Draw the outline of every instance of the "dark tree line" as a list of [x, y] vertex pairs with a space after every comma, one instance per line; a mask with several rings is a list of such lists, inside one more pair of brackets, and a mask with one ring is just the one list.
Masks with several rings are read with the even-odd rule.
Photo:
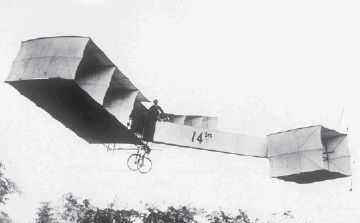
[[37, 214], [37, 218], [35, 219], [35, 223], [60, 223], [64, 222], [79, 223], [130, 223], [134, 222], [153, 223], [196, 223], [196, 216], [202, 216], [209, 220], [212, 223], [224, 222], [229, 223], [251, 223], [246, 213], [240, 210], [238, 215], [233, 216], [222, 211], [208, 213], [202, 209], [198, 209], [188, 206], [177, 206], [179, 207], [170, 206], [165, 210], [161, 210], [158, 206], [147, 204], [145, 206], [145, 211], [141, 212], [133, 209], [114, 209], [114, 203], [109, 204], [107, 208], [102, 208], [96, 207], [90, 203], [90, 200], [74, 196], [71, 192], [63, 196], [61, 205], [52, 205], [48, 202], [42, 202]]

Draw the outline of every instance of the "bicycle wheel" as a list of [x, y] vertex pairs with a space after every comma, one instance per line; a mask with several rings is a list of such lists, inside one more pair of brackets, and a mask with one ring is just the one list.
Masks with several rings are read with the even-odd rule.
[[138, 170], [138, 163], [140, 159], [140, 155], [138, 154], [133, 154], [128, 158], [127, 163], [129, 169], [134, 171]]
[[143, 163], [140, 159], [139, 162], [137, 164], [139, 172], [144, 173], [146, 173], [150, 171], [152, 167], [152, 162], [149, 158], [145, 157], [143, 161]]

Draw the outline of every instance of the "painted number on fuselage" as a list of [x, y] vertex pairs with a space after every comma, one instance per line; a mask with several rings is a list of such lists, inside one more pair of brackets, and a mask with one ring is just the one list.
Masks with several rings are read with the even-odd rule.
[[194, 142], [196, 137], [196, 141], [198, 141], [200, 145], [205, 139], [206, 144], [207, 142], [211, 137], [212, 139], [212, 134], [207, 132], [200, 132], [198, 135], [196, 131], [194, 131], [192, 136], [192, 140], [190, 141]]

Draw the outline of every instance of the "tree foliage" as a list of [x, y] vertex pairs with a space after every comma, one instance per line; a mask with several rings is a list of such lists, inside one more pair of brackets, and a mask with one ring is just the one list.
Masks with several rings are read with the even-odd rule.
[[7, 213], [0, 211], [0, 222], [3, 223], [14, 223], [14, 222]]
[[102, 209], [95, 206], [91, 204], [89, 199], [83, 199], [72, 194], [73, 193], [68, 193], [62, 196], [62, 204], [57, 208], [57, 215], [60, 221], [66, 222], [87, 223], [124, 223], [133, 222], [132, 219], [139, 216], [138, 212], [132, 209], [128, 210], [114, 210], [114, 204], [110, 204], [107, 208]]
[[77, 197], [71, 193], [68, 193], [62, 196], [62, 205], [58, 210], [58, 214], [60, 217], [60, 219], [64, 220], [67, 222], [91, 222], [95, 215], [94, 206], [90, 204], [90, 200], [89, 199], [85, 199], [81, 202], [79, 197]]
[[[0, 204], [5, 205], [7, 200], [8, 200], [8, 195], [16, 193], [20, 195], [21, 193], [20, 189], [18, 188], [17, 184], [10, 179], [5, 176], [4, 173], [5, 167], [1, 161], [0, 162]], [[0, 222], [3, 223], [13, 223], [13, 221], [9, 216], [8, 214], [2, 211], [0, 211]]]
[[6, 177], [5, 176], [3, 172], [5, 170], [5, 166], [3, 165], [1, 161], [0, 162], [0, 202], [1, 204], [5, 204], [8, 199], [7, 196], [8, 195], [16, 193], [21, 194], [21, 192], [15, 182], [14, 182], [10, 179]]
[[142, 219], [144, 223], [153, 223], [151, 222], [158, 223], [187, 223], [196, 222], [195, 220], [195, 216], [199, 213], [196, 209], [188, 206], [182, 206], [176, 207], [172, 206], [168, 207], [165, 211], [161, 211], [158, 207], [154, 206], [147, 205], [146, 209], [148, 212], [148, 214], [144, 215]]
[[55, 218], [54, 217], [54, 211], [53, 207], [52, 207], [50, 202], [41, 202], [41, 205], [39, 209], [38, 207], [37, 218], [35, 219], [35, 223], [55, 223], [57, 222]]
[[115, 210], [111, 208], [107, 208], [103, 209], [97, 209], [94, 216], [93, 221], [95, 223], [129, 223], [134, 222], [134, 219], [138, 217], [139, 213], [133, 209], [129, 210]]
[[206, 215], [207, 219], [212, 223], [250, 223], [250, 220], [245, 212], [239, 209], [239, 214], [235, 216], [234, 217], [229, 214], [224, 212], [225, 211], [216, 211]]
[[61, 204], [56, 206], [51, 206], [51, 202], [45, 202], [41, 203], [36, 221], [36, 223], [53, 223], [57, 222], [61, 223], [65, 223], [69, 222], [74, 223], [131, 223], [135, 222], [152, 223], [196, 223], [198, 217], [205, 218], [212, 223], [251, 223], [248, 216], [244, 211], [239, 210], [238, 214], [234, 216], [224, 212], [225, 211], [217, 211], [208, 213], [203, 209], [199, 209], [189, 206], [170, 206], [165, 209], [161, 209], [157, 205], [149, 204], [145, 204], [145, 208], [143, 211], [139, 211], [129, 208], [116, 209], [114, 203], [110, 203], [106, 208], [99, 208], [90, 203], [90, 199], [83, 199], [72, 194], [73, 193], [68, 193], [62, 196]]

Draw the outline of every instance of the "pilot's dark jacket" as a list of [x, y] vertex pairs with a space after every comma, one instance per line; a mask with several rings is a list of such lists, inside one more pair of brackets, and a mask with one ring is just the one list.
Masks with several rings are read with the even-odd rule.
[[164, 113], [161, 107], [156, 105], [154, 105], [150, 107], [148, 114], [148, 118], [152, 120], [156, 119], [155, 120], [155, 123], [156, 121], [160, 115], [161, 114], [163, 114]]
[[155, 131], [156, 121], [157, 123], [158, 117], [162, 114], [164, 114], [164, 112], [161, 107], [157, 105], [154, 105], [150, 107], [146, 121], [146, 128], [144, 132], [144, 136], [143, 138], [144, 140], [152, 142], [154, 137]]

